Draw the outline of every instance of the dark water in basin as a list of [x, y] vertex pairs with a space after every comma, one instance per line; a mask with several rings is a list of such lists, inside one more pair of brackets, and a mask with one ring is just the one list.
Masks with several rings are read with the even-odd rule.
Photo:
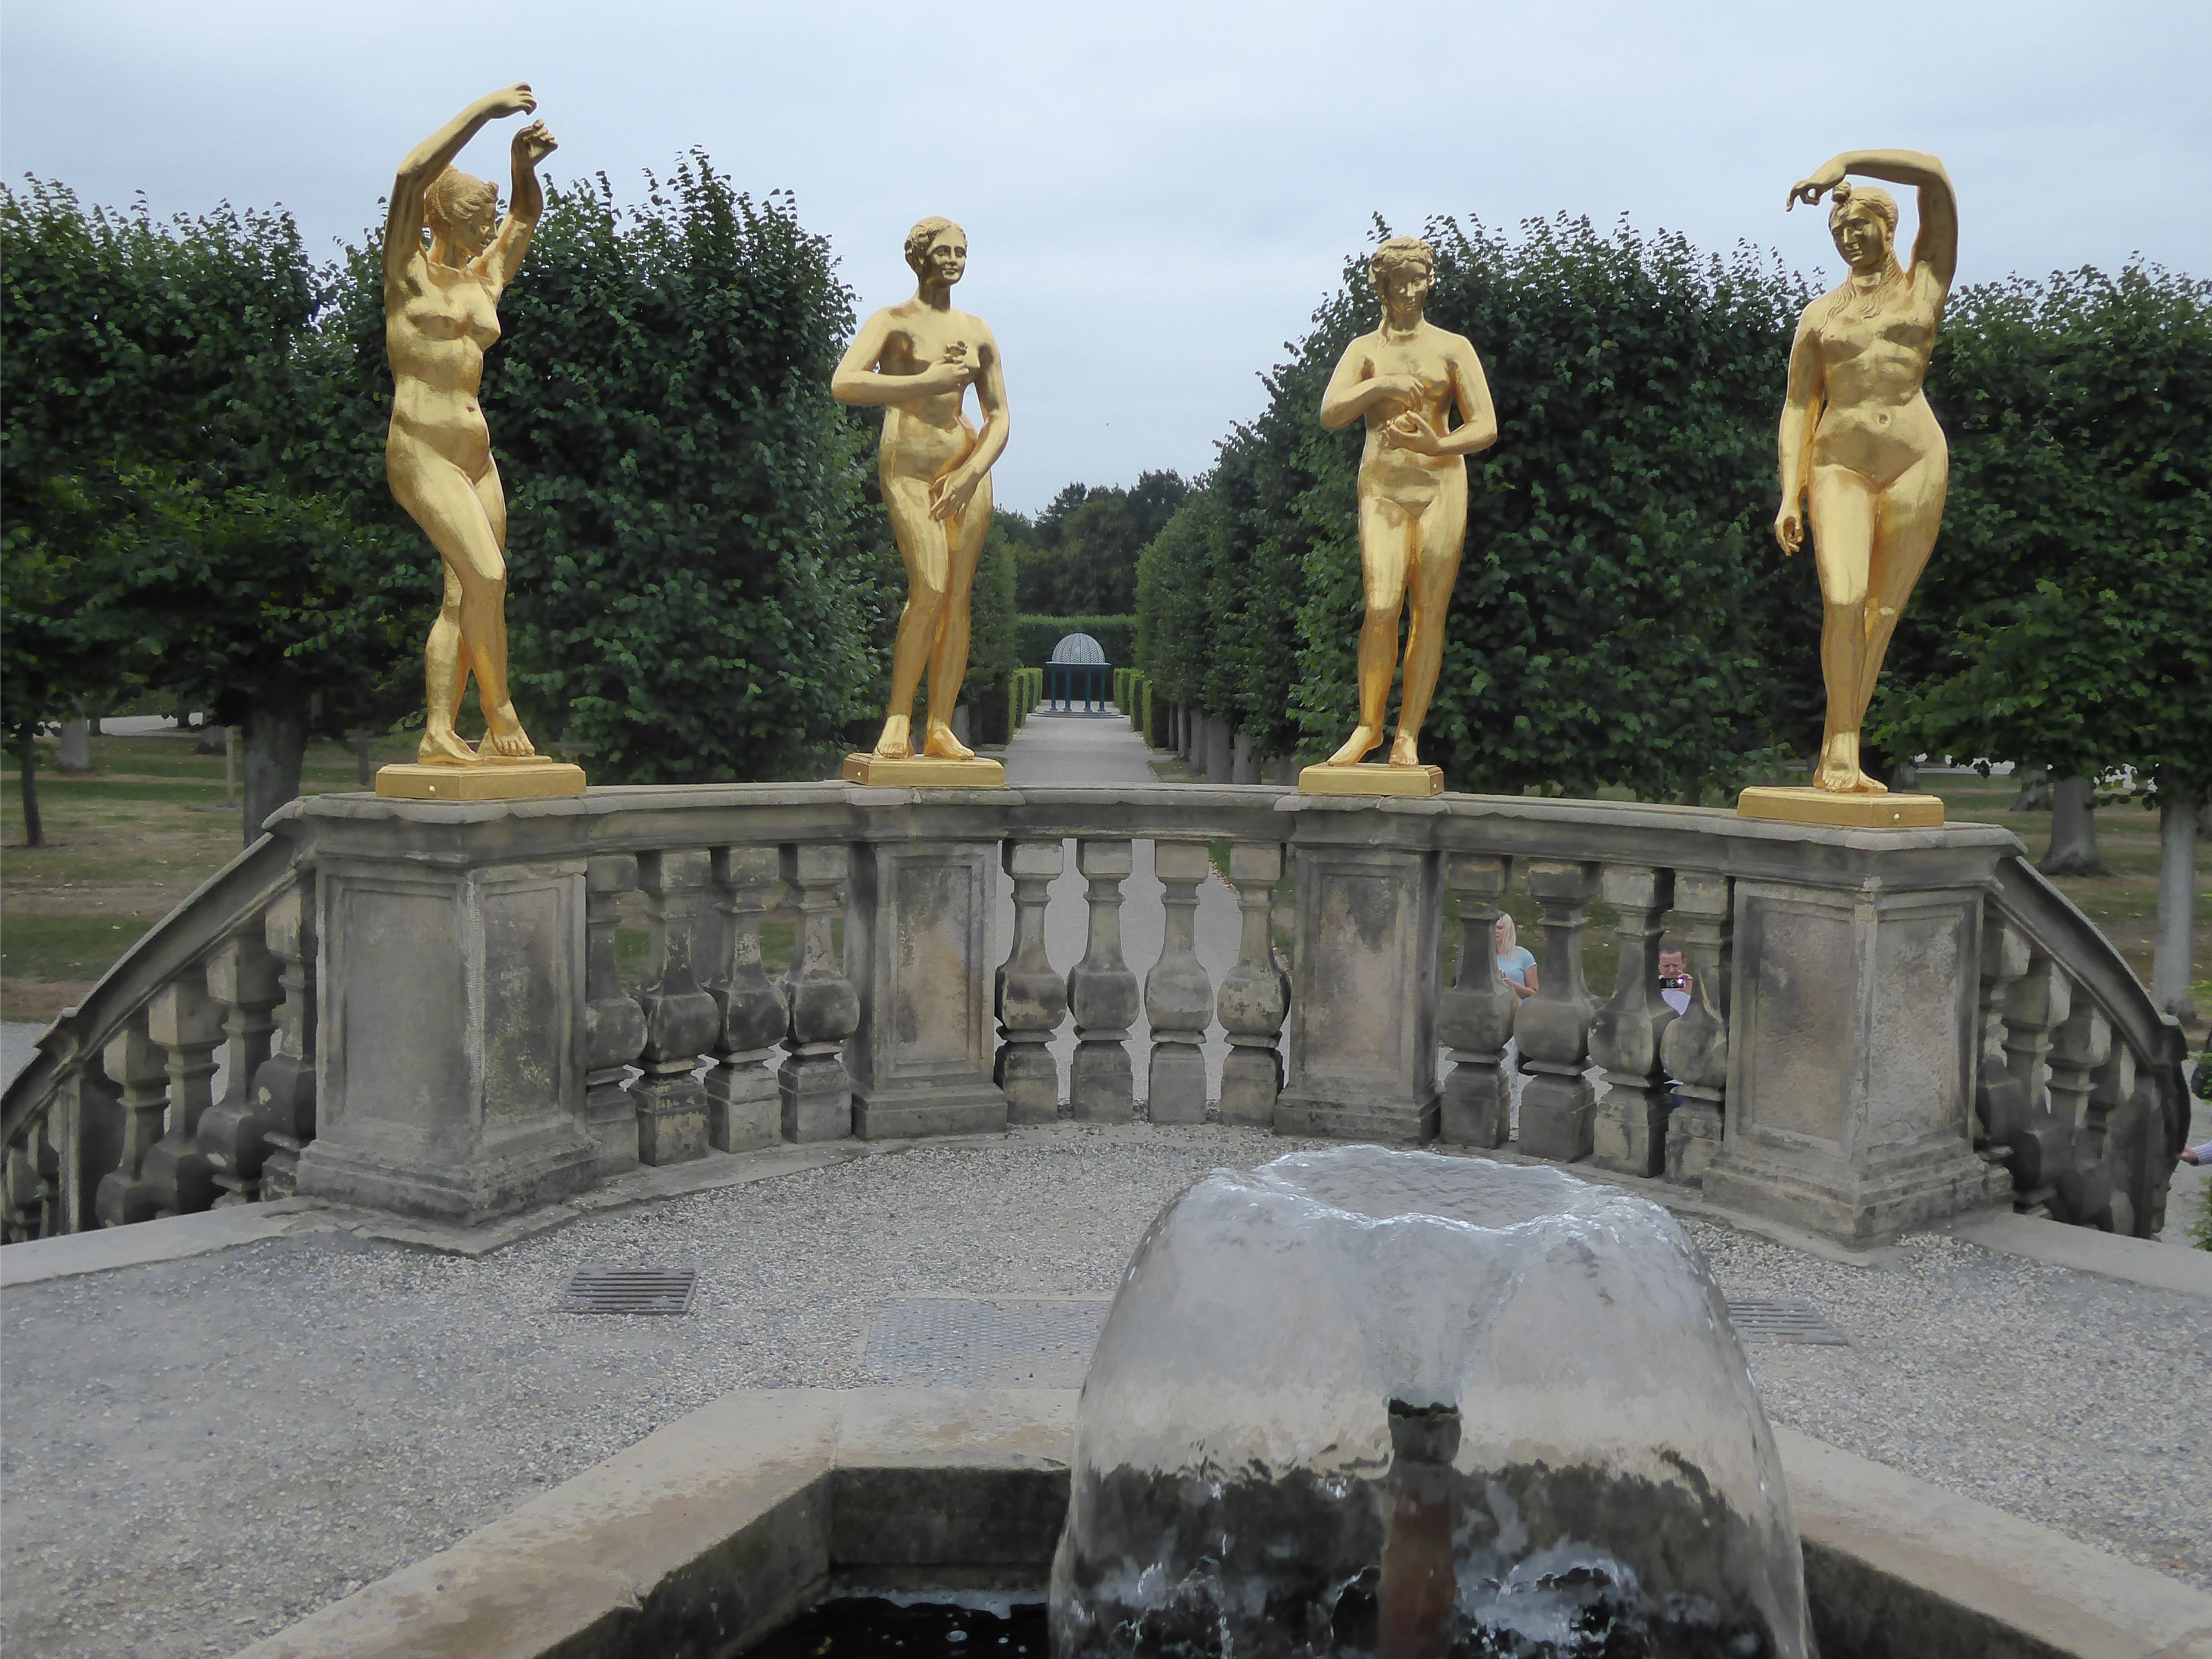
[[817, 1604], [750, 1652], [749, 1659], [1045, 1659], [1048, 1652], [1047, 1610], [1042, 1603], [1015, 1604], [1005, 1614], [936, 1603], [902, 1606], [878, 1597], [841, 1597]]

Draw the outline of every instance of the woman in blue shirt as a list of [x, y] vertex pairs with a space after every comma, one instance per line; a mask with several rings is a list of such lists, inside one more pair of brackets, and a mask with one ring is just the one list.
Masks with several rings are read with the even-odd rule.
[[1500, 975], [1513, 990], [1517, 999], [1523, 1000], [1536, 994], [1539, 986], [1539, 972], [1534, 954], [1518, 945], [1516, 927], [1510, 915], [1500, 915], [1496, 923], [1496, 966]]

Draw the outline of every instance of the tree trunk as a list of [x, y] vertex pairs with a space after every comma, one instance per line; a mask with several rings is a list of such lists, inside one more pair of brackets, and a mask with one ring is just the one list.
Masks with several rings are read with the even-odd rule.
[[1920, 788], [1917, 763], [1911, 759], [1905, 759], [1899, 762], [1890, 768], [1886, 781], [1888, 788], [1893, 792], [1906, 793], [1917, 792]]
[[2039, 768], [2030, 770], [2018, 770], [2015, 775], [2020, 789], [2008, 810], [2016, 812], [2051, 811], [2052, 806], [2052, 792], [2047, 772]]
[[63, 773], [85, 773], [94, 769], [90, 745], [90, 721], [84, 718], [66, 720], [60, 725], [57, 769]]
[[298, 794], [307, 733], [307, 711], [303, 699], [249, 704], [243, 726], [243, 831], [247, 845], [259, 836], [265, 818]]
[[2169, 786], [2160, 792], [2160, 851], [2152, 997], [2158, 1008], [2188, 1023], [2196, 1016], [2191, 993], [2195, 876], [2198, 802], [2193, 793]]
[[2074, 778], [2059, 781], [2052, 788], [2052, 828], [2048, 850], [2039, 868], [2049, 876], [2101, 876], [2108, 873], [2099, 853], [2093, 808], [2094, 786], [2088, 778]]
[[19, 760], [19, 783], [27, 848], [44, 846], [42, 823], [36, 787], [36, 747], [34, 733], [27, 732], [19, 743], [13, 744]]

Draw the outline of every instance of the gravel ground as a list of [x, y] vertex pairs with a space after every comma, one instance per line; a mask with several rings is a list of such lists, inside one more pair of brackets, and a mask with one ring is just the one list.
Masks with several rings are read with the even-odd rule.
[[[690, 1409], [739, 1386], [866, 1385], [865, 1334], [885, 1302], [913, 1293], [1108, 1295], [1143, 1227], [1171, 1195], [1212, 1167], [1258, 1164], [1297, 1145], [1251, 1130], [1059, 1127], [994, 1142], [909, 1150], [591, 1218], [476, 1262], [322, 1234], [8, 1291], [3, 1307], [0, 1645], [52, 1657], [225, 1654], [452, 1540]], [[1753, 1346], [1751, 1363], [1777, 1419], [2212, 1589], [2212, 1326], [2202, 1304], [1929, 1237], [1909, 1241], [1884, 1268], [1841, 1267], [1710, 1225], [1692, 1230], [1729, 1294], [1805, 1296], [1851, 1340], [1850, 1348]], [[702, 1285], [684, 1319], [570, 1316], [556, 1308], [568, 1274], [586, 1262], [697, 1266]]]

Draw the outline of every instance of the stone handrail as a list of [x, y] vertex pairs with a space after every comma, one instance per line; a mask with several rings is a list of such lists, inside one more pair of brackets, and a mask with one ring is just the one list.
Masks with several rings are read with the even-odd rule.
[[[1864, 1238], [2002, 1200], [2064, 1219], [2146, 1233], [2159, 1224], [2176, 1124], [2179, 1040], [2100, 934], [2023, 866], [2002, 830], [1830, 830], [1668, 805], [1462, 795], [1379, 802], [1260, 786], [1058, 786], [924, 793], [832, 783], [595, 788], [580, 799], [460, 805], [332, 794], [292, 804], [259, 842], [120, 962], [7, 1095], [10, 1237], [298, 1191], [468, 1223], [563, 1194], [629, 1168], [783, 1140], [967, 1133], [1056, 1117], [1193, 1122], [1206, 1113], [1289, 1133], [1497, 1147], [1673, 1182], [1838, 1238]], [[1243, 919], [1237, 964], [1215, 984], [1192, 950], [1192, 910], [1220, 842]], [[1539, 994], [1518, 1005], [1492, 963], [1491, 923], [1516, 882], [1538, 905]], [[1168, 915], [1158, 961], [1126, 960], [1121, 918], [1136, 842], [1149, 842]], [[1063, 874], [1085, 883], [1089, 940], [1079, 962], [1048, 959], [1045, 891]], [[1613, 910], [1621, 972], [1602, 1004], [1583, 984], [1583, 945], [1598, 903]], [[1693, 1000], [1679, 1018], [1659, 994], [1656, 957], [1670, 926], [1693, 963]], [[617, 975], [614, 940], [625, 902], [648, 920], [648, 962], [636, 987]], [[761, 962], [761, 927], [775, 893], [796, 922], [790, 970], [773, 981]], [[1290, 971], [1273, 945], [1273, 889], [1287, 870], [1295, 892]], [[1200, 1047], [1218, 1030], [1231, 1048], [1212, 1103]], [[232, 1090], [211, 1101], [212, 1053], [228, 1042]], [[1012, 887], [1013, 935], [996, 939], [1002, 880]], [[1073, 1021], [1072, 1065], [1048, 1045]]]

